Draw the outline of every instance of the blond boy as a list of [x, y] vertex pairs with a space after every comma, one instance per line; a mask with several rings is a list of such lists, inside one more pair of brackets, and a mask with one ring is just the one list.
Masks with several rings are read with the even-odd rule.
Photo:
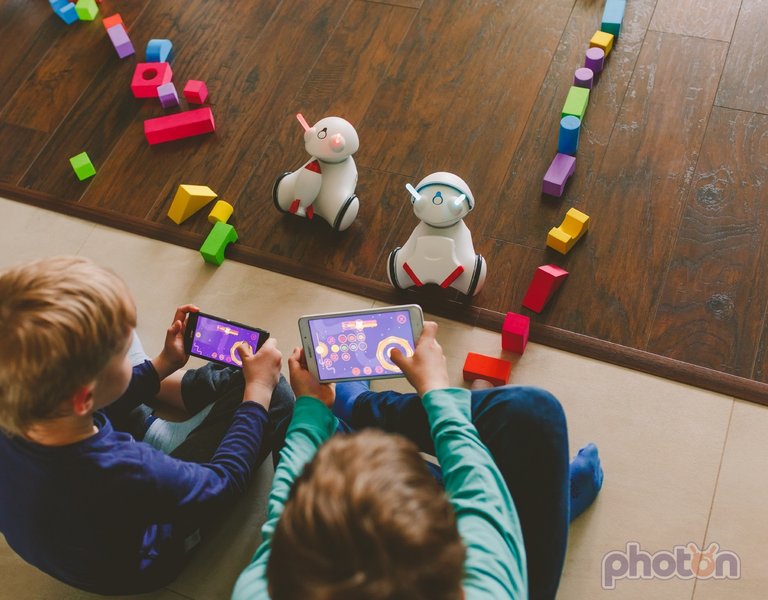
[[[243, 491], [254, 467], [267, 454], [275, 428], [270, 422], [270, 404], [280, 395], [281, 417], [289, 413], [292, 396], [280, 376], [281, 355], [271, 339], [255, 355], [242, 351], [243, 370], [209, 366], [193, 371], [179, 371], [188, 360], [181, 340], [188, 312], [198, 310], [190, 304], [177, 309], [159, 355], [132, 367], [127, 356], [136, 322], [136, 310], [128, 288], [118, 276], [84, 258], [60, 257], [36, 261], [0, 272], [0, 529], [19, 556], [43, 571], [73, 586], [103, 594], [141, 593], [160, 587], [174, 579], [213, 518]], [[154, 399], [193, 413], [215, 400], [207, 419], [169, 456], [133, 438], [136, 409]]]

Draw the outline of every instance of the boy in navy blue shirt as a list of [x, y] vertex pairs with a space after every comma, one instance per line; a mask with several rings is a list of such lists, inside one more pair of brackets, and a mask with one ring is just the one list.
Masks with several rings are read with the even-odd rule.
[[[241, 346], [242, 370], [210, 365], [198, 370], [180, 371], [187, 361], [182, 339], [188, 313], [198, 309], [190, 304], [178, 308], [159, 355], [132, 368], [127, 355], [136, 321], [135, 307], [125, 283], [115, 274], [83, 258], [59, 257], [21, 265], [0, 274], [0, 529], [13, 549], [27, 561], [55, 578], [82, 589], [103, 594], [143, 593], [166, 585], [177, 576], [189, 553], [213, 522], [245, 489], [251, 473], [268, 452], [290, 418], [293, 396], [280, 374], [281, 356], [272, 338], [255, 354]], [[155, 398], [194, 414], [211, 402], [216, 401], [205, 421], [169, 456], [134, 438], [137, 409]]]

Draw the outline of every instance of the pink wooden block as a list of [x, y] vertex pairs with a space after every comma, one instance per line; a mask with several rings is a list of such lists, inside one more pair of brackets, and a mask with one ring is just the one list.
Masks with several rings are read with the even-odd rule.
[[529, 337], [530, 325], [530, 317], [512, 312], [508, 312], [504, 321], [502, 329], [502, 348], [516, 353], [523, 354]]
[[563, 283], [569, 272], [554, 265], [545, 265], [537, 268], [537, 269], [522, 302], [523, 306], [535, 312], [540, 313], [550, 299]]
[[196, 80], [189, 80], [183, 90], [183, 94], [189, 103], [203, 104], [208, 96], [208, 92], [206, 84], [202, 81]]
[[215, 125], [211, 107], [206, 107], [200, 109], [192, 110], [145, 120], [144, 129], [147, 141], [152, 145], [208, 133], [215, 132]]
[[164, 62], [162, 63], [137, 63], [131, 83], [131, 90], [136, 98], [158, 98], [158, 87], [164, 84], [169, 83], [172, 79], [172, 70], [169, 63]]

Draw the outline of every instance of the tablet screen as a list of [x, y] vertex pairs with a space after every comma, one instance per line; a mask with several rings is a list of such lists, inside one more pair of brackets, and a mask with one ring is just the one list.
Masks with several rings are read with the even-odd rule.
[[364, 378], [389, 377], [402, 374], [401, 370], [389, 359], [389, 352], [396, 347], [406, 356], [412, 356], [415, 347], [409, 311], [405, 310], [366, 313], [365, 314], [309, 319], [309, 325], [315, 352], [318, 376], [321, 381], [345, 378]]

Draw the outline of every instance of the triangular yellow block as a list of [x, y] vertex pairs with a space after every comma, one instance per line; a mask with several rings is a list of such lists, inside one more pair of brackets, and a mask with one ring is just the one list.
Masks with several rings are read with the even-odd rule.
[[218, 196], [208, 186], [181, 184], [178, 189], [168, 212], [168, 217], [177, 224], [180, 224], [205, 206]]

